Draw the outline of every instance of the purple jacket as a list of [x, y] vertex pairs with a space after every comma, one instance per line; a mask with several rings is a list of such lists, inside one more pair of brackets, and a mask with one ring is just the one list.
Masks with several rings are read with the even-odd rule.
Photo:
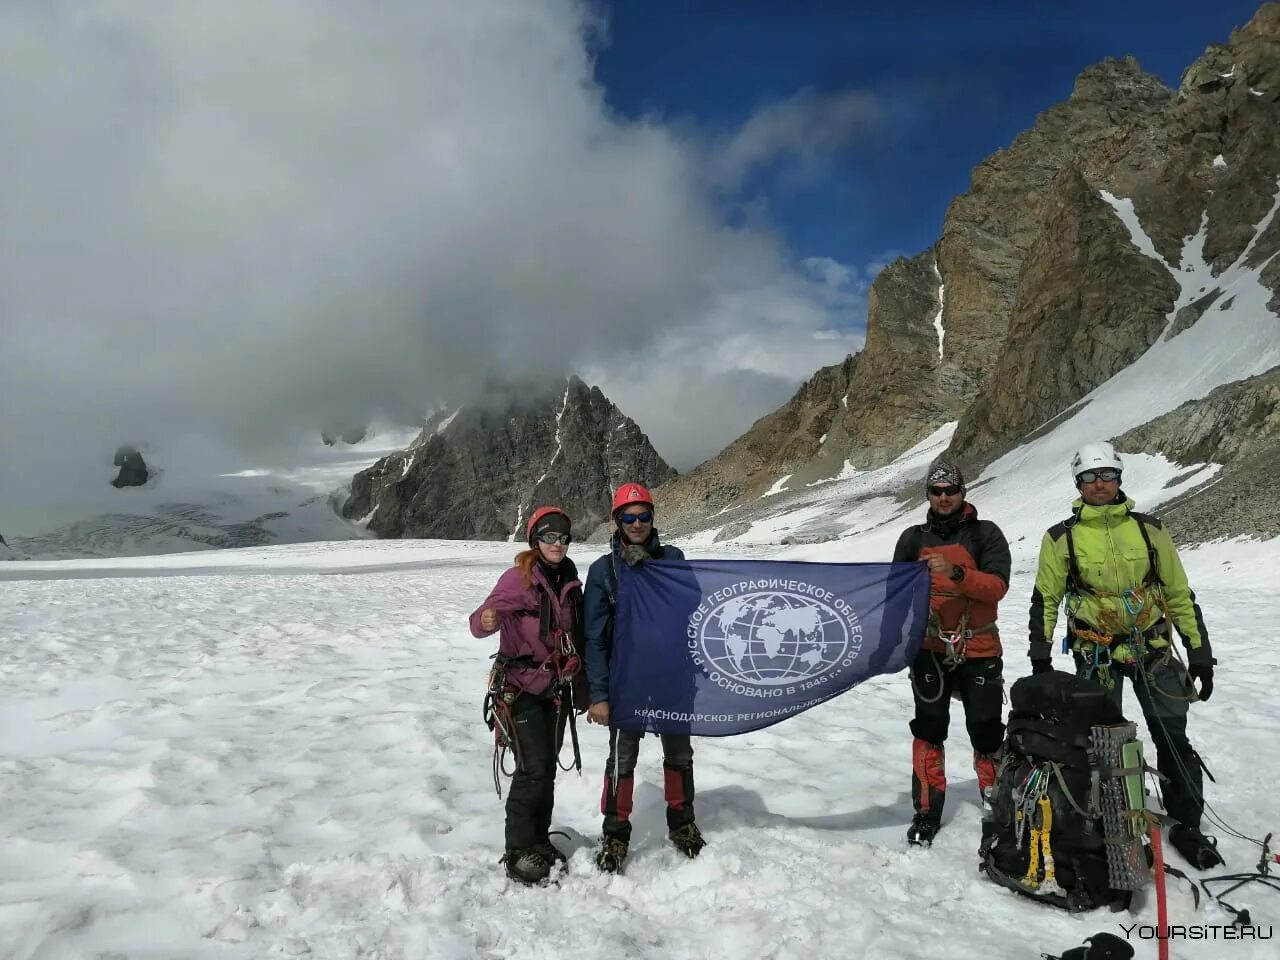
[[[581, 605], [581, 585], [575, 566], [567, 558], [561, 562], [566, 580], [557, 595], [538, 562], [533, 565], [531, 586], [525, 587], [520, 568], [514, 566], [504, 572], [489, 595], [470, 616], [470, 628], [474, 637], [481, 638], [493, 634], [480, 626], [481, 613], [488, 608], [496, 609], [499, 617], [500, 638], [498, 652], [504, 658], [530, 657], [537, 664], [542, 664], [552, 652], [548, 643], [540, 634], [540, 597], [545, 594], [551, 599], [552, 624], [571, 635], [581, 656], [581, 628], [579, 621]], [[521, 666], [508, 668], [507, 681], [517, 687], [535, 695], [545, 692], [552, 683], [553, 675], [537, 666]], [[575, 699], [585, 696], [585, 679], [580, 669], [574, 683]]]

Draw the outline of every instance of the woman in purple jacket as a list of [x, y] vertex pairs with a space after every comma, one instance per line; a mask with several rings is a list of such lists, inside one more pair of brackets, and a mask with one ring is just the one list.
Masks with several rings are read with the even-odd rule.
[[506, 803], [505, 856], [506, 872], [512, 879], [531, 885], [547, 880], [553, 863], [566, 858], [549, 840], [559, 753], [570, 712], [586, 708], [585, 682], [580, 670], [582, 589], [574, 563], [565, 556], [571, 539], [571, 518], [559, 507], [540, 507], [526, 524], [530, 548], [516, 556], [514, 566], [503, 573], [487, 599], [470, 615], [470, 631], [479, 639], [501, 630], [496, 662], [505, 675], [496, 710], [506, 720], [517, 762]]

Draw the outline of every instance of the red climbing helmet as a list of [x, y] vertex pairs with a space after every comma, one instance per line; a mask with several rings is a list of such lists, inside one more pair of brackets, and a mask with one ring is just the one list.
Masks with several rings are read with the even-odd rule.
[[633, 504], [643, 504], [653, 508], [652, 498], [647, 488], [637, 483], [625, 483], [618, 488], [614, 495], [612, 507], [612, 513], [616, 514], [620, 509]]
[[531, 516], [526, 527], [526, 539], [532, 547], [535, 536], [535, 532], [543, 521], [554, 514], [563, 517], [563, 523], [553, 524], [557, 528], [557, 532], [568, 532], [571, 524], [571, 519], [565, 510], [557, 506], [544, 506], [538, 508]]

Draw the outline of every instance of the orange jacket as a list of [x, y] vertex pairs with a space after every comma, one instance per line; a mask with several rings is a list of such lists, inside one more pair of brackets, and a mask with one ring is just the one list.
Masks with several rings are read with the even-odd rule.
[[1009, 546], [998, 526], [990, 521], [980, 520], [972, 504], [965, 503], [956, 516], [936, 517], [931, 510], [924, 524], [911, 526], [900, 536], [893, 558], [895, 562], [919, 561], [938, 554], [963, 571], [959, 581], [943, 573], [931, 576], [931, 625], [925, 639], [925, 648], [941, 653], [947, 649], [938, 632], [958, 630], [967, 613], [967, 628], [975, 632], [967, 641], [966, 656], [976, 658], [1002, 655], [1002, 650], [996, 625], [998, 602], [1007, 594], [1011, 563]]

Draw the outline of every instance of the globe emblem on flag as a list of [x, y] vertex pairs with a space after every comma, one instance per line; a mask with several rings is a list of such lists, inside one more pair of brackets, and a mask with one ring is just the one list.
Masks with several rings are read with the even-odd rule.
[[821, 675], [836, 668], [850, 651], [850, 635], [845, 620], [833, 607], [812, 597], [785, 592], [762, 592], [732, 597], [710, 610], [700, 629], [699, 640], [706, 661], [718, 671], [743, 683], [759, 686], [789, 684]]

